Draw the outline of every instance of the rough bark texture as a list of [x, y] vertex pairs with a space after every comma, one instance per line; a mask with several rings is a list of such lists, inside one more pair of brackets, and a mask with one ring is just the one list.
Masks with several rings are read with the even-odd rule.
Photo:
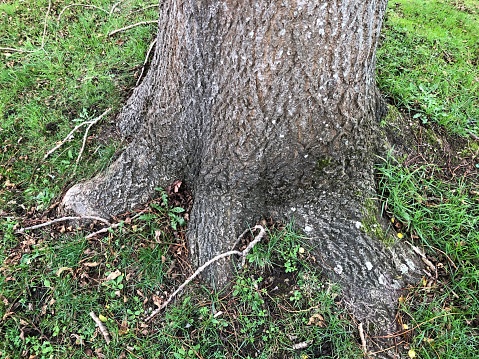
[[[368, 198], [374, 198], [373, 160], [380, 142], [377, 120], [379, 104], [374, 80], [375, 52], [387, 0], [311, 1], [211, 1], [165, 0], [160, 3], [159, 30], [155, 55], [146, 78], [130, 98], [119, 117], [119, 127], [125, 136], [132, 136], [133, 140], [121, 156], [105, 173], [70, 189], [63, 202], [66, 210], [82, 214], [111, 215], [145, 202], [154, 192], [155, 186], [166, 186], [176, 179], [184, 180], [193, 191], [194, 201], [188, 233], [192, 261], [198, 266], [217, 254], [231, 249], [238, 234], [264, 216], [294, 221], [311, 239], [326, 275], [342, 283], [349, 306], [359, 321], [375, 323], [378, 328], [390, 330], [397, 301], [398, 290], [419, 267], [399, 244], [387, 246], [360, 229]], [[224, 267], [218, 266], [209, 273], [213, 283], [224, 283]]]

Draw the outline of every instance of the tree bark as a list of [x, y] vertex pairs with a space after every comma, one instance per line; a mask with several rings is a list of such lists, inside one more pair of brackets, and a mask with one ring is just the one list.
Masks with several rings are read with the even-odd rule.
[[[232, 249], [237, 235], [263, 217], [291, 220], [311, 239], [319, 263], [328, 277], [341, 283], [350, 309], [357, 318], [387, 330], [391, 329], [399, 291], [420, 267], [401, 243], [387, 245], [368, 235], [360, 225], [376, 194], [373, 169], [374, 157], [380, 148], [381, 138], [377, 123], [381, 106], [374, 79], [376, 49], [387, 0], [289, 1], [213, 1], [165, 0], [160, 3], [159, 29], [155, 54], [146, 77], [130, 98], [119, 116], [118, 125], [124, 136], [132, 136], [132, 141], [115, 163], [104, 173], [69, 190], [63, 201], [65, 210], [83, 215], [112, 215], [149, 200], [157, 186], [165, 187], [176, 179], [184, 180], [193, 192], [194, 200], [188, 231], [191, 259], [196, 267], [219, 253]], [[221, 264], [208, 273], [211, 283], [224, 284], [227, 273]]]

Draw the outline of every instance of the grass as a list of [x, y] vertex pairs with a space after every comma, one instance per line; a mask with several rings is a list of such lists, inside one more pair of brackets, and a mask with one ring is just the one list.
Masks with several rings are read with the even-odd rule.
[[[90, 356], [113, 358], [361, 358], [356, 330], [340, 304], [340, 288], [324, 280], [313, 266], [306, 241], [289, 227], [271, 228], [266, 239], [248, 255], [248, 268], [237, 272], [228, 291], [219, 293], [193, 282], [181, 297], [147, 327], [141, 320], [169, 295], [191, 272], [187, 260], [182, 203], [164, 191], [136, 217], [130, 212], [119, 217], [124, 225], [93, 240], [85, 240], [85, 231], [58, 224], [50, 228], [20, 236], [14, 233], [20, 222], [37, 221], [48, 212], [66, 184], [88, 176], [107, 165], [120, 146], [109, 125], [136, 82], [147, 48], [155, 33], [155, 25], [139, 26], [108, 38], [108, 32], [133, 23], [157, 18], [155, 1], [132, 0], [121, 2], [116, 12], [109, 13], [116, 1], [92, 0], [86, 6], [72, 6], [66, 1], [50, 1], [13, 0], [0, 4], [0, 46], [22, 51], [1, 50], [0, 70], [0, 298], [0, 358], [34, 357], [41, 358], [82, 358]], [[384, 215], [391, 220], [391, 226], [424, 252], [437, 271], [432, 271], [400, 298], [398, 318], [405, 327], [398, 335], [403, 351], [413, 350], [417, 358], [479, 358], [479, 262], [479, 192], [477, 176], [450, 176], [436, 159], [426, 166], [390, 155], [378, 164], [379, 191], [383, 200]], [[408, 1], [390, 1], [378, 61], [378, 81], [382, 91], [407, 119], [421, 123], [430, 132], [436, 129], [462, 137], [469, 144], [454, 155], [474, 166], [478, 166], [478, 86], [478, 7], [476, 1]], [[44, 161], [43, 156], [68, 134], [75, 125], [100, 115], [108, 107], [114, 111], [92, 128], [80, 165], [74, 164], [81, 147], [82, 131]], [[108, 346], [89, 316], [90, 310], [101, 316], [113, 340]]]
[[414, 117], [425, 123], [431, 121], [439, 124], [452, 133], [467, 136], [471, 133], [479, 137], [479, 43], [478, 39], [479, 29], [479, 7], [475, 1], [401, 0], [403, 1], [390, 1], [384, 33], [385, 40], [378, 52], [378, 83], [383, 93], [388, 96], [395, 105], [408, 111]]
[[[103, 0], [91, 1], [88, 3], [104, 10], [80, 6], [66, 7], [70, 3], [65, 1], [55, 2], [48, 12], [49, 0], [25, 1], [14, 0], [0, 4], [0, 47], [15, 49], [19, 51], [2, 51], [0, 65], [0, 141], [3, 150], [0, 155], [0, 182], [4, 184], [0, 190], [0, 207], [9, 210], [15, 210], [20, 213], [33, 206], [40, 210], [46, 208], [67, 183], [89, 175], [100, 167], [106, 166], [119, 144], [104, 137], [98, 142], [99, 132], [92, 131], [89, 143], [96, 139], [93, 146], [88, 146], [79, 166], [75, 165], [83, 133], [77, 133], [74, 140], [68, 142], [48, 159], [43, 161], [43, 156], [76, 125], [99, 115], [108, 108], [112, 107], [113, 113], [120, 108], [140, 71], [148, 46], [155, 32], [155, 25], [137, 27], [109, 38], [110, 31], [138, 21], [156, 19], [156, 9], [152, 8], [142, 11], [146, 6], [145, 1], [130, 1], [117, 8], [112, 14], [104, 13], [110, 10], [115, 2]], [[104, 126], [108, 125], [107, 117], [103, 122]]]

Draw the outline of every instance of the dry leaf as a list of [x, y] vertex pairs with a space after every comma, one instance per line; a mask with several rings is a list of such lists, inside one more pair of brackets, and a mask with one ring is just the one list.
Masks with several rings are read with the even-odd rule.
[[118, 333], [120, 335], [124, 335], [128, 333], [129, 332], [128, 323], [126, 320], [123, 320], [120, 325], [120, 327]]
[[56, 272], [56, 276], [60, 276], [64, 271], [68, 271], [73, 272], [72, 268], [68, 267], [60, 267]]
[[323, 316], [317, 312], [310, 317], [307, 325], [315, 325], [319, 327], [326, 327], [326, 323]]
[[86, 262], [82, 264], [84, 265], [82, 266], [89, 267], [95, 267], [99, 265], [99, 263], [97, 262]]
[[119, 270], [115, 270], [115, 271], [110, 273], [105, 279], [105, 281], [108, 281], [113, 280], [117, 278], [121, 275], [121, 272]]

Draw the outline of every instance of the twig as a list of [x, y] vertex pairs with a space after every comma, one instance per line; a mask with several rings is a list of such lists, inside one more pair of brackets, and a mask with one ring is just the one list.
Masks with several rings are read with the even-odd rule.
[[93, 120], [83, 122], [75, 127], [68, 135], [53, 148], [45, 154], [43, 160], [47, 159], [48, 157], [65, 143], [70, 140], [73, 134], [80, 128], [85, 125], [97, 122], [109, 112], [110, 112], [111, 108], [109, 108], [101, 115], [97, 118]]
[[0, 51], [11, 52], [29, 53], [33, 53], [39, 51], [37, 50], [26, 50], [13, 48], [7, 47], [0, 47]]
[[421, 252], [419, 248], [413, 245], [412, 244], [412, 248], [414, 252], [420, 256], [423, 261], [431, 270], [435, 272], [437, 270], [435, 266], [432, 262], [428, 260], [424, 253]]
[[69, 5], [64, 7], [59, 14], [57, 18], [57, 22], [60, 21], [62, 15], [68, 8], [78, 6], [78, 7], [93, 8], [97, 9], [106, 13], [108, 14], [110, 13], [106, 10], [100, 7], [94, 5], [80, 4], [71, 4]]
[[113, 15], [112, 14], [116, 8], [117, 7], [125, 0], [121, 0], [119, 1], [113, 5], [111, 9], [110, 10], [109, 15]]
[[47, 11], [45, 15], [44, 22], [44, 27], [43, 32], [41, 45], [41, 49], [44, 50], [45, 41], [47, 30], [47, 20], [51, 9], [52, 3], [52, 2], [53, 1], [49, 0], [49, 3]]
[[[253, 231], [256, 229], [260, 229], [260, 232], [248, 246], [242, 252], [235, 250], [225, 252], [214, 257], [205, 263], [196, 270], [190, 277], [186, 279], [184, 283], [179, 286], [162, 305], [151, 313], [144, 321], [148, 322], [169, 304], [173, 300], [176, 295], [182, 291], [184, 287], [194, 279], [203, 271], [209, 266], [213, 263], [223, 258], [233, 255], [238, 255], [243, 257], [242, 264], [244, 266], [244, 260], [246, 256], [249, 252], [264, 236], [266, 231], [262, 226], [257, 225], [250, 230]], [[245, 233], [245, 231], [240, 237]]]
[[148, 21], [145, 21], [139, 22], [135, 24], [130, 25], [116, 30], [111, 31], [108, 35], [109, 37], [114, 35], [115, 34], [138, 26], [151, 24], [156, 23], [158, 23], [158, 20], [152, 20]]
[[359, 333], [362, 346], [363, 353], [366, 358], [367, 356], [367, 347], [366, 340], [363, 327], [363, 323], [359, 323], [358, 328]]
[[142, 8], [130, 11], [128, 15], [133, 14], [139, 12], [145, 11], [151, 8], [155, 8], [154, 7], [158, 8], [159, 5], [158, 2], [155, 4], [149, 5]]
[[151, 52], [157, 41], [156, 37], [155, 40], [151, 42], [144, 61], [141, 72], [136, 83], [136, 86], [138, 86], [141, 80], [147, 63]]
[[85, 131], [83, 139], [82, 146], [80, 150], [76, 160], [76, 164], [78, 164], [80, 160], [86, 144], [88, 133], [91, 127], [99, 121], [112, 110], [109, 107], [108, 109], [95, 119], [90, 122], [86, 130]]
[[49, 1], [49, 2], [47, 10], [45, 14], [44, 20], [44, 24], [42, 37], [41, 46], [39, 49], [33, 50], [26, 50], [7, 47], [0, 47], [0, 51], [5, 51], [25, 53], [33, 53], [37, 52], [41, 50], [45, 51], [44, 49], [47, 30], [48, 23], [47, 25], [47, 23], [48, 17], [50, 13], [52, 5], [52, 1], [50, 0]]
[[401, 331], [396, 333], [390, 334], [383, 336], [377, 336], [373, 338], [393, 338], [404, 335], [405, 334], [415, 330], [423, 325], [435, 320], [439, 318], [446, 317], [450, 315], [457, 315], [461, 313], [459, 313], [458, 313], [451, 312], [436, 316], [418, 324], [411, 328], [406, 330]]
[[[113, 224], [108, 227], [103, 228], [86, 236], [85, 239], [90, 239], [98, 235], [99, 234], [108, 232], [108, 231], [116, 228], [124, 224], [124, 221], [119, 221], [121, 222], [115, 223]], [[131, 218], [131, 220], [133, 220], [140, 216], [142, 214], [146, 212], [146, 210], [143, 210]]]
[[94, 312], [90, 312], [89, 314], [94, 321], [98, 327], [105, 340], [108, 345], [111, 341], [109, 333], [106, 327], [95, 314]]
[[22, 228], [16, 231], [16, 233], [22, 233], [28, 230], [33, 230], [48, 226], [49, 226], [55, 223], [73, 220], [95, 220], [100, 221], [108, 225], [110, 224], [109, 221], [103, 218], [95, 216], [66, 216], [68, 217], [63, 217], [59, 218], [46, 222], [36, 225], [29, 227]]

